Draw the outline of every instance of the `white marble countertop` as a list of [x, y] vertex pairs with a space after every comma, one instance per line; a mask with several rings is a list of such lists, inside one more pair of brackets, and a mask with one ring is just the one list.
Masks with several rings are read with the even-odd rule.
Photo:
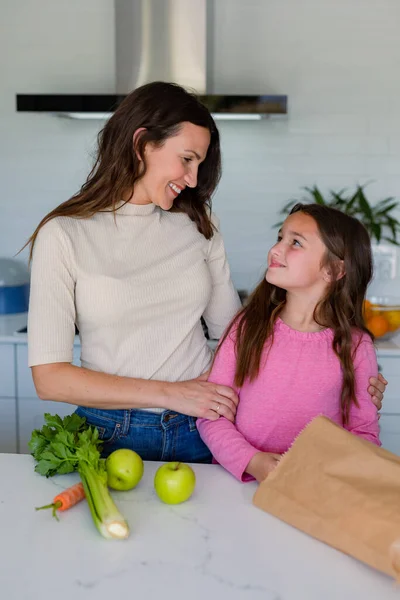
[[35, 473], [33, 458], [27, 455], [0, 454], [0, 597], [6, 600], [24, 600], [35, 597], [45, 600], [106, 600], [110, 598], [178, 600], [388, 600], [398, 598], [400, 593], [390, 578], [302, 533], [254, 507], [251, 501], [256, 488], [256, 483], [241, 484], [217, 465], [193, 465], [197, 478], [196, 492], [187, 503], [171, 507], [161, 503], [153, 490], [153, 477], [159, 463], [145, 463], [145, 474], [137, 489], [129, 492], [113, 492], [116, 502], [130, 524], [131, 537], [124, 541], [107, 541], [101, 538], [93, 524], [86, 501], [59, 515], [61, 522], [54, 521], [50, 511], [35, 512], [34, 507], [49, 503], [60, 489], [69, 486], [78, 479], [76, 473], [47, 480]]

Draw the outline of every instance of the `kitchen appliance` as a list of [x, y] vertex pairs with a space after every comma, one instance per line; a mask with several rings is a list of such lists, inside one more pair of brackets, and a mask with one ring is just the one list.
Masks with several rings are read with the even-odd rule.
[[29, 282], [30, 280], [29, 271], [25, 264], [17, 260], [9, 258], [0, 258], [0, 315], [13, 315], [21, 313], [25, 313], [28, 311], [29, 293]]
[[287, 96], [261, 93], [257, 95], [246, 94], [245, 84], [240, 85], [241, 76], [245, 81], [247, 74], [238, 72], [235, 83], [236, 95], [212, 93], [219, 83], [214, 80], [212, 69], [214, 44], [223, 42], [214, 31], [214, 7], [216, 0], [115, 0], [116, 74], [116, 94], [17, 94], [16, 99], [17, 111], [32, 112], [45, 112], [74, 119], [108, 118], [130, 91], [146, 83], [159, 80], [174, 82], [194, 90], [216, 118], [233, 119], [260, 119], [271, 114], [287, 114]]

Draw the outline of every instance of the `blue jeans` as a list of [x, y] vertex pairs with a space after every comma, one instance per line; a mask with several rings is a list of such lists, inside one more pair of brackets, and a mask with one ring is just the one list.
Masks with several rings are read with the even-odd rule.
[[88, 424], [96, 427], [99, 432], [99, 438], [104, 442], [102, 446], [102, 456], [107, 457], [110, 453], [119, 448], [128, 448], [133, 450], [141, 456], [143, 460], [156, 461], [177, 461], [197, 463], [210, 463], [212, 458], [210, 451], [201, 439], [196, 426], [196, 419], [182, 414], [167, 410], [159, 414], [132, 409], [128, 410], [103, 410], [85, 407], [78, 407], [76, 413], [81, 417], [85, 417]]

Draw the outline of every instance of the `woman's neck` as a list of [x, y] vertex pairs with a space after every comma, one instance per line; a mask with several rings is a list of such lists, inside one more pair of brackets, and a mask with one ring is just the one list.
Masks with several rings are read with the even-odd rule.
[[287, 294], [285, 306], [280, 314], [281, 319], [289, 326], [294, 329], [299, 331], [310, 332], [321, 331], [322, 327], [314, 320], [314, 310], [320, 299], [311, 299], [293, 295], [288, 292]]

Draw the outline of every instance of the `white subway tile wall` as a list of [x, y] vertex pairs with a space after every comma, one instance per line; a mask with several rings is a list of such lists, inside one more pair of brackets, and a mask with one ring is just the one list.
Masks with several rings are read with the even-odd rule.
[[[251, 288], [263, 273], [268, 249], [277, 234], [271, 227], [278, 219], [278, 210], [289, 199], [301, 196], [301, 186], [319, 185], [322, 190], [352, 188], [358, 183], [371, 182], [366, 191], [373, 203], [388, 195], [400, 197], [400, 82], [398, 75], [400, 53], [400, 3], [396, 0], [301, 0], [216, 0], [214, 8], [214, 91], [236, 93], [287, 93], [289, 98], [288, 117], [261, 122], [229, 122], [220, 124], [223, 149], [224, 174], [214, 200], [214, 208], [220, 218], [235, 283], [240, 288]], [[14, 255], [46, 212], [73, 194], [83, 182], [90, 165], [99, 123], [59, 119], [49, 116], [15, 112], [15, 93], [114, 93], [115, 69], [113, 6], [112, 0], [69, 0], [68, 4], [47, 0], [25, 0], [23, 6], [13, 0], [3, 0], [0, 54], [7, 59], [0, 62], [0, 256]]]

